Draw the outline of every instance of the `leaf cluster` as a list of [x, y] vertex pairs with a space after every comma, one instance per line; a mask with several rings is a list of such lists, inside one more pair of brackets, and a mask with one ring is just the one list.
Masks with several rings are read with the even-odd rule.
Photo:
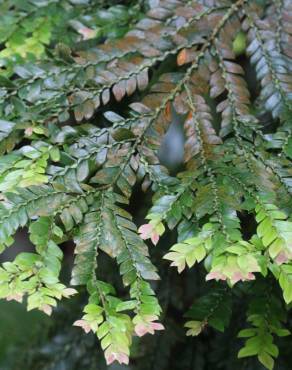
[[[162, 235], [172, 230], [177, 230], [177, 242], [161, 253], [181, 273], [188, 267], [201, 269], [204, 280], [223, 281], [196, 301], [188, 313], [187, 335], [198, 336], [208, 325], [222, 332], [228, 325], [232, 311], [232, 296], [237, 294], [237, 286], [242, 287], [242, 296], [250, 302], [246, 320], [253, 326], [240, 332], [238, 336], [248, 338], [238, 357], [256, 356], [265, 367], [272, 370], [278, 350], [273, 337], [289, 334], [282, 325], [292, 299], [291, 144], [292, 119], [291, 32], [292, 7], [288, 0], [257, 2], [247, 0], [197, 1], [163, 0], [146, 3], [147, 12], [122, 37], [99, 43], [90, 26], [95, 22], [107, 36], [109, 27], [117, 18], [128, 26], [132, 17], [138, 16], [141, 3], [131, 12], [119, 6], [96, 12], [89, 18], [82, 11], [92, 10], [88, 1], [76, 8], [66, 2], [45, 2], [44, 8], [33, 4], [22, 13], [28, 19], [19, 26], [20, 8], [10, 17], [10, 7], [6, 7], [7, 21], [14, 24], [13, 32], [26, 40], [21, 49], [34, 38], [37, 46], [36, 56], [41, 56], [45, 44], [61, 39], [49, 29], [38, 30], [44, 12], [54, 17], [54, 9], [65, 6], [77, 16], [72, 20], [57, 18], [61, 25], [67, 22], [88, 41], [75, 46], [65, 39], [43, 61], [15, 64], [6, 76], [0, 76], [0, 245], [2, 251], [12, 244], [14, 233], [27, 225], [36, 253], [20, 253], [13, 262], [4, 262], [1, 268], [0, 296], [7, 299], [27, 299], [28, 309], [38, 308], [49, 314], [59, 298], [68, 297], [76, 292], [60, 282], [63, 241], [73, 240], [75, 244], [71, 284], [85, 286], [89, 295], [82, 317], [74, 322], [86, 332], [92, 331], [99, 339], [107, 361], [128, 364], [133, 337], [165, 329], [159, 321], [162, 309], [150, 280], [159, 281], [158, 269], [153, 263], [145, 240], [150, 239], [156, 245]], [[183, 169], [175, 176], [171, 177], [158, 156], [166, 132], [177, 115], [182, 119], [185, 136]], [[152, 204], [145, 217], [147, 222], [138, 228], [130, 207], [136, 186], [152, 196]], [[112, 282], [99, 279], [99, 255], [107, 255], [116, 262], [124, 289], [122, 294], [114, 288]], [[26, 56], [26, 50], [15, 48], [13, 36], [6, 34], [4, 53], [11, 63], [15, 52]], [[267, 297], [265, 283], [272, 275], [282, 291]], [[248, 78], [251, 72], [256, 78], [254, 89]], [[269, 117], [269, 127], [265, 127], [263, 116]], [[249, 68], [240, 60], [243, 54]], [[250, 287], [254, 287], [256, 294], [250, 294]]]

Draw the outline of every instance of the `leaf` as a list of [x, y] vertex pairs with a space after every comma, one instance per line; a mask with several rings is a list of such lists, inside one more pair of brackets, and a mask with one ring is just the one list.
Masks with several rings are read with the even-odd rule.
[[258, 349], [253, 347], [245, 347], [241, 349], [238, 354], [238, 358], [243, 358], [253, 356], [257, 354], [258, 353]]
[[134, 309], [136, 306], [136, 302], [134, 301], [124, 301], [126, 302], [122, 302], [118, 304], [116, 309], [117, 311], [118, 312], [130, 310]]
[[121, 141], [130, 139], [135, 138], [135, 137], [131, 131], [125, 128], [120, 128], [118, 129], [113, 131], [112, 136], [116, 141]]
[[259, 360], [267, 369], [272, 370], [273, 370], [274, 366], [274, 362], [273, 358], [269, 355], [267, 353], [263, 352], [258, 356]]

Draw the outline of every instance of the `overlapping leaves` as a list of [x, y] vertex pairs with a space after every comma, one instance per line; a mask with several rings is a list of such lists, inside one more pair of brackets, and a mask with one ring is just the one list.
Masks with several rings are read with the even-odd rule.
[[[59, 44], [47, 63], [16, 65], [11, 79], [1, 78], [0, 165], [0, 236], [1, 250], [11, 245], [13, 235], [21, 227], [29, 224], [36, 253], [18, 255], [14, 262], [3, 263], [1, 297], [20, 300], [26, 294], [29, 308], [37, 307], [49, 313], [59, 298], [75, 293], [59, 283], [62, 253], [58, 244], [73, 239], [76, 244], [71, 284], [87, 286], [90, 301], [84, 308], [84, 316], [74, 324], [87, 331], [93, 331], [100, 340], [108, 364], [113, 362], [128, 363], [133, 333], [139, 336], [164, 328], [158, 321], [162, 310], [148, 281], [159, 278], [143, 239], [151, 239], [155, 245], [168, 228], [178, 230], [178, 241], [164, 257], [181, 272], [203, 262], [206, 280], [223, 280], [231, 287], [240, 282], [249, 282], [267, 276], [270, 270], [279, 283], [286, 303], [292, 302], [291, 287], [291, 170], [291, 53], [288, 44], [292, 34], [287, 22], [292, 16], [290, 3], [284, 0], [269, 4], [253, 3], [247, 0], [206, 2], [162, 0], [154, 3], [148, 13], [123, 38], [96, 46], [77, 47], [72, 51], [68, 45]], [[280, 317], [270, 324], [257, 304], [252, 304], [248, 318], [254, 328], [240, 334], [250, 338], [239, 357], [254, 355], [269, 369], [279, 351], [273, 343], [272, 334], [281, 334]], [[222, 331], [228, 324], [231, 308], [231, 292], [225, 287], [200, 298], [190, 312], [192, 320], [187, 322], [188, 334], [197, 335], [208, 325]], [[185, 168], [176, 178], [169, 176], [158, 160], [158, 150], [175, 114], [181, 115], [186, 137], [184, 158]], [[128, 209], [134, 186], [139, 183], [145, 192], [149, 187], [153, 190], [153, 205], [146, 216], [147, 222], [138, 229]], [[112, 285], [99, 279], [98, 256], [102, 252], [116, 260], [124, 286], [130, 289], [120, 298]], [[251, 98], [254, 93], [246, 82], [245, 71], [237, 58], [236, 39], [238, 33], [247, 40], [247, 57], [256, 72], [259, 94], [255, 101]], [[261, 127], [262, 112], [272, 115], [273, 132], [264, 134]], [[257, 226], [247, 234], [242, 224], [242, 219], [247, 216]], [[86, 38], [91, 38], [90, 29], [84, 28], [75, 20], [73, 27]], [[178, 64], [168, 73], [160, 74], [174, 55]], [[126, 108], [122, 101], [134, 97], [135, 101]], [[110, 17], [109, 10], [98, 18]], [[268, 343], [264, 342], [263, 333], [267, 333]], [[256, 348], [250, 348], [252, 342], [258, 342]], [[277, 20], [270, 15], [277, 10]]]

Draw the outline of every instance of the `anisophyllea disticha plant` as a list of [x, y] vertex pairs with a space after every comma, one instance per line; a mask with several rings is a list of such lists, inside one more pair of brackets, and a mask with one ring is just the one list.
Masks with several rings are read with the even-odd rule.
[[[206, 281], [217, 281], [187, 312], [186, 335], [197, 336], [209, 326], [221, 331], [228, 325], [232, 310], [233, 293], [239, 286], [248, 303], [246, 324], [238, 334], [244, 344], [238, 357], [256, 356], [267, 369], [272, 369], [279, 351], [274, 338], [290, 335], [284, 322], [292, 299], [292, 226], [291, 215], [292, 168], [292, 75], [292, 3], [287, 0], [263, 1], [229, 0], [199, 1], [162, 0], [139, 3], [146, 12], [122, 38], [99, 43], [95, 39], [70, 47], [61, 42], [40, 62], [15, 65], [11, 76], [0, 75], [0, 192], [0, 248], [2, 252], [13, 243], [13, 236], [18, 229], [27, 226], [36, 251], [19, 253], [13, 261], [4, 262], [0, 270], [0, 296], [9, 300], [26, 301], [28, 309], [37, 308], [50, 315], [59, 300], [78, 292], [59, 281], [63, 256], [61, 243], [74, 239], [75, 259], [70, 286], [86, 286], [89, 300], [74, 325], [98, 336], [107, 362], [128, 363], [133, 335], [141, 337], [165, 329], [161, 319], [162, 311], [151, 281], [159, 279], [158, 269], [151, 260], [148, 248], [151, 244], [159, 248], [159, 237], [176, 229], [177, 241], [162, 258], [180, 273], [187, 269], [203, 269]], [[177, 114], [181, 120], [185, 132], [184, 167], [176, 176], [170, 176], [159, 160], [158, 152], [165, 134]], [[152, 192], [152, 204], [142, 225], [136, 225], [128, 208], [134, 186], [141, 186], [145, 193]], [[100, 280], [98, 263], [100, 254], [106, 254], [115, 260], [127, 293], [119, 296], [111, 282]], [[240, 61], [244, 52], [253, 76], [248, 79], [246, 65]], [[269, 288], [270, 279], [277, 281], [281, 294]]]

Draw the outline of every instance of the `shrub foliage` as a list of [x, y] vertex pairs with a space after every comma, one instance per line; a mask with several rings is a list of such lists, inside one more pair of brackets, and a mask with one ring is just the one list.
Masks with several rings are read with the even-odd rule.
[[[86, 286], [89, 300], [74, 324], [98, 337], [107, 362], [128, 363], [133, 335], [142, 336], [165, 328], [160, 321], [161, 309], [151, 280], [159, 280], [159, 273], [150, 256], [145, 239], [156, 245], [163, 234], [176, 229], [177, 240], [162, 257], [180, 273], [186, 269], [203, 269], [202, 279], [217, 281], [192, 305], [186, 315], [186, 335], [195, 337], [209, 326], [222, 332], [229, 323], [234, 295], [249, 302], [246, 314], [247, 323], [238, 334], [244, 344], [238, 354], [240, 358], [254, 355], [267, 369], [272, 369], [279, 351], [274, 338], [290, 335], [285, 326], [287, 311], [292, 300], [292, 226], [291, 213], [292, 169], [292, 81], [291, 72], [292, 6], [290, 0], [261, 1], [239, 0], [190, 1], [162, 0], [140, 3], [131, 14], [119, 6], [97, 12], [100, 26], [94, 29], [95, 18], [82, 16], [84, 9], [93, 14], [89, 0], [72, 7], [69, 3], [44, 1], [40, 7], [32, 1], [29, 9], [14, 8], [13, 33], [1, 37], [6, 46], [0, 53], [3, 60], [0, 76], [0, 192], [0, 251], [9, 247], [17, 230], [27, 225], [35, 252], [20, 252], [13, 261], [4, 262], [0, 270], [0, 297], [20, 301], [25, 297], [28, 309], [38, 308], [49, 315], [62, 297], [68, 298], [78, 291], [59, 282], [63, 255], [61, 243], [74, 239], [75, 257], [71, 280], [71, 286]], [[176, 114], [181, 117], [185, 134], [184, 167], [176, 176], [171, 176], [161, 163], [158, 154], [164, 136]], [[141, 186], [144, 192], [152, 194], [152, 205], [147, 213], [145, 225], [136, 225], [128, 207], [135, 186]], [[98, 263], [100, 254], [106, 254], [115, 260], [125, 290], [119, 295], [111, 281], [100, 280]], [[100, 31], [115, 15], [127, 25], [132, 17], [137, 21], [123, 37], [101, 40]], [[70, 6], [71, 20], [55, 19], [56, 6]], [[83, 37], [80, 41], [75, 33], [61, 41], [65, 20]], [[276, 280], [280, 288], [274, 292], [267, 289], [269, 279]], [[29, 51], [34, 54], [33, 61], [24, 62]], [[6, 21], [12, 23], [8, 6]], [[52, 14], [52, 20], [46, 23], [46, 14]], [[102, 34], [107, 37], [109, 29]]]

